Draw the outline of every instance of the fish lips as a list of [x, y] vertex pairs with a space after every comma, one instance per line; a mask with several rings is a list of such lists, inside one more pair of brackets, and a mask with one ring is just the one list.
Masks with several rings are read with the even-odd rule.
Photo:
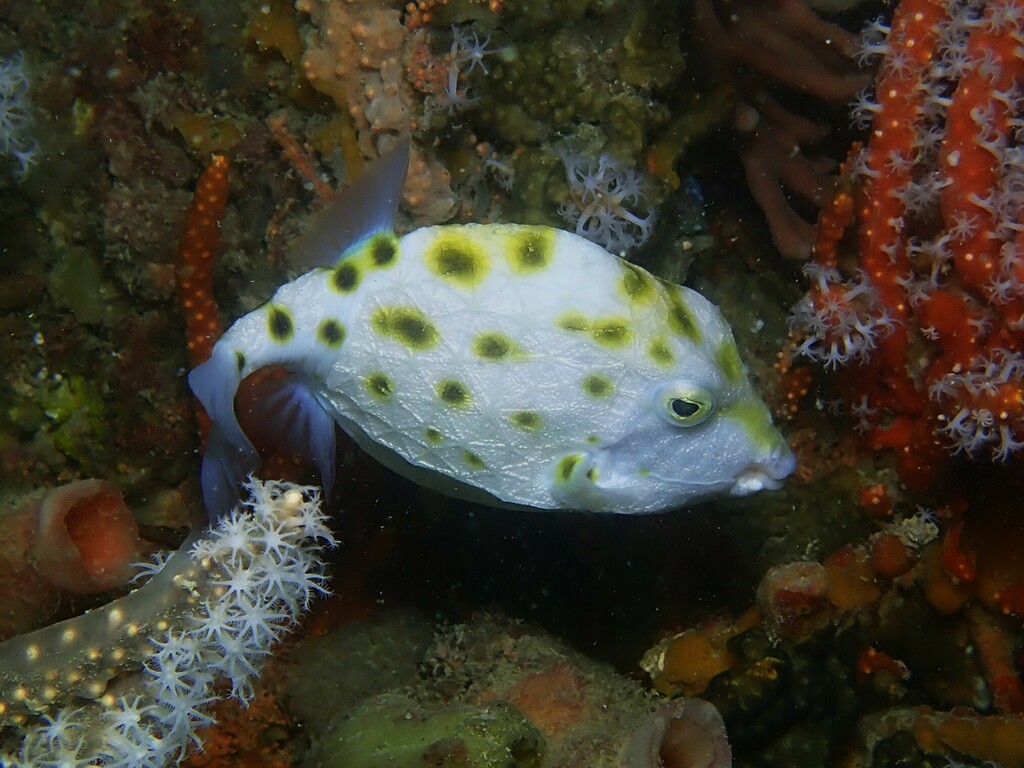
[[782, 486], [782, 482], [794, 471], [796, 464], [796, 458], [788, 446], [783, 445], [773, 449], [767, 459], [752, 464], [745, 468], [736, 478], [730, 490], [731, 495], [738, 496], [746, 496], [764, 490], [776, 490]]

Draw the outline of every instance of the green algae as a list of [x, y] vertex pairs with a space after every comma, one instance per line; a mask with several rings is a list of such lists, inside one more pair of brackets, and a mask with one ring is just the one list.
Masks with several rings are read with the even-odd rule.
[[628, 31], [621, 41], [622, 51], [619, 72], [625, 83], [642, 88], [664, 88], [670, 86], [682, 73], [685, 68], [685, 60], [679, 47], [678, 36], [661, 15], [652, 13], [641, 5], [633, 18]]
[[[492, 75], [474, 82], [480, 94], [479, 117], [490, 135], [510, 143], [547, 143], [566, 133], [575, 134], [578, 127], [595, 126], [602, 135], [602, 149], [636, 159], [648, 136], [667, 122], [669, 112], [661, 102], [651, 99], [647, 86], [656, 80], [643, 73], [644, 66], [635, 67], [620, 37], [599, 25], [567, 25], [544, 34], [515, 40], [493, 66]], [[643, 55], [680, 59], [677, 46], [674, 53], [660, 49]], [[661, 82], [673, 81], [682, 65], [663, 70]], [[624, 78], [621, 69], [629, 61], [630, 79]], [[605, 55], [609, 49], [618, 55]]]
[[511, 705], [504, 702], [452, 707], [428, 712], [423, 711], [409, 698], [396, 694], [385, 694], [370, 700], [327, 731], [306, 762], [307, 768], [417, 768], [431, 766], [459, 766], [463, 768], [538, 768], [544, 752], [544, 739], [539, 730]]
[[101, 474], [107, 451], [97, 447], [110, 445], [112, 416], [105, 404], [103, 396], [90, 381], [79, 375], [70, 375], [51, 384], [38, 386], [32, 399], [19, 398], [8, 404], [2, 419], [12, 431], [21, 435], [34, 435], [37, 443], [42, 440], [71, 460], [87, 475]]
[[74, 314], [80, 322], [109, 324], [125, 314], [127, 309], [117, 288], [105, 275], [100, 259], [82, 247], [69, 247], [60, 260], [52, 269], [49, 276], [48, 287], [55, 300]]

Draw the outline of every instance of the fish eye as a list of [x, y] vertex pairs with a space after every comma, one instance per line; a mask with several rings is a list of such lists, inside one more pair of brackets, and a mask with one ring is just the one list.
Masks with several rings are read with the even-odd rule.
[[660, 400], [662, 413], [666, 420], [675, 425], [688, 427], [698, 425], [706, 421], [714, 411], [715, 403], [713, 395], [707, 390], [697, 385], [681, 385], [676, 383], [662, 389]]

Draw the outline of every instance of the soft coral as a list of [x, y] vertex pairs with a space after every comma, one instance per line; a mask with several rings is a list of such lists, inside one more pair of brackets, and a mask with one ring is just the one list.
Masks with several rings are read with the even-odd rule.
[[650, 235], [655, 221], [655, 212], [647, 194], [641, 174], [607, 154], [602, 154], [597, 161], [568, 153], [561, 155], [569, 185], [569, 200], [559, 208], [564, 218], [575, 226], [576, 233], [602, 246], [613, 253], [622, 253], [645, 242]]
[[23, 179], [37, 158], [38, 144], [28, 135], [32, 122], [29, 103], [29, 91], [30, 83], [22, 54], [18, 53], [10, 58], [0, 60], [0, 154], [11, 156], [16, 162], [15, 175]]

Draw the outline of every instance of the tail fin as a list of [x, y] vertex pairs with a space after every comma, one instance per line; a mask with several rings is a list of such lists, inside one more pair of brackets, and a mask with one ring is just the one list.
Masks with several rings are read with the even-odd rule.
[[210, 521], [215, 522], [229, 513], [242, 497], [240, 489], [243, 483], [259, 467], [259, 460], [254, 450], [251, 456], [243, 449], [230, 443], [225, 433], [217, 423], [213, 423], [209, 432], [206, 450], [203, 457], [200, 477], [204, 501]]
[[[205, 505], [211, 520], [216, 520], [229, 512], [242, 496], [241, 486], [259, 467], [261, 462], [257, 450], [238, 422], [235, 407], [235, 399], [241, 380], [237, 367], [227, 361], [232, 357], [217, 346], [210, 359], [192, 371], [188, 381], [212, 422], [201, 471], [201, 481]], [[336, 441], [334, 420], [306, 381], [297, 373], [284, 378], [265, 379], [245, 393], [255, 401], [245, 406], [246, 420], [256, 439], [266, 449], [283, 450], [310, 460], [320, 475], [325, 497], [329, 495], [334, 482]]]
[[320, 475], [324, 497], [329, 498], [334, 481], [336, 446], [335, 421], [316, 395], [309, 383], [300, 374], [294, 374], [273, 383], [273, 388], [253, 406], [253, 414], [263, 425], [263, 431], [276, 439], [277, 447], [299, 456], [310, 460]]
[[188, 378], [190, 386], [212, 422], [201, 471], [201, 480], [205, 505], [211, 520], [216, 520], [229, 512], [241, 495], [241, 483], [260, 466], [258, 454], [238, 423], [234, 408], [234, 400], [241, 378], [234, 356], [224, 346], [217, 344], [209, 359], [191, 371]]

